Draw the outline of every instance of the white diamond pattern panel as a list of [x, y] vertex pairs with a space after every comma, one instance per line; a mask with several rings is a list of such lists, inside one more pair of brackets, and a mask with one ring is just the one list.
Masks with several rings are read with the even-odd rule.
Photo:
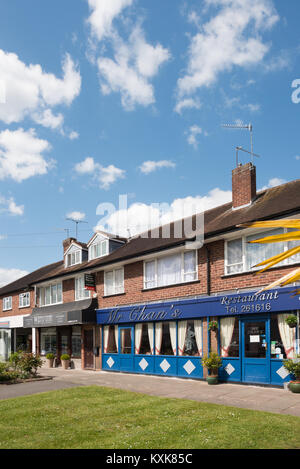
[[235, 369], [232, 365], [231, 363], [228, 363], [226, 367], [224, 369], [227, 373], [230, 376], [235, 370]]
[[276, 372], [282, 379], [283, 381], [289, 374], [289, 372], [283, 367], [285, 366], [283, 366], [279, 368]]
[[192, 360], [188, 360], [183, 366], [183, 367], [185, 370], [189, 375], [194, 371], [196, 367], [195, 366], [191, 361]]
[[171, 366], [167, 360], [165, 358], [160, 364], [161, 369], [165, 372], [163, 373], [166, 373], [170, 367]]
[[113, 366], [115, 362], [112, 357], [109, 357], [106, 363], [107, 363], [107, 364], [111, 369], [112, 367]]
[[149, 364], [145, 358], [143, 358], [139, 363], [140, 368], [144, 371], [145, 371], [145, 370], [149, 365]]

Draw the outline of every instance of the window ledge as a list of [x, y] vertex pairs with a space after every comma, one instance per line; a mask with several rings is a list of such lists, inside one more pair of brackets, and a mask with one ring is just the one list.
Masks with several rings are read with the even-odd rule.
[[121, 296], [127, 294], [124, 292], [120, 293], [118, 293], [107, 295], [103, 295], [102, 298], [108, 298], [117, 296]]
[[[254, 270], [246, 270], [242, 272], [239, 272], [227, 274], [223, 274], [221, 277], [222, 279], [225, 278], [229, 278], [243, 275], [258, 274], [260, 269], [256, 269]], [[264, 272], [267, 273], [270, 271], [282, 269], [292, 268], [295, 266], [300, 265], [299, 261], [298, 263], [289, 264], [289, 265], [280, 266], [276, 266], [272, 267], [266, 271]]]
[[19, 309], [30, 308], [30, 303], [29, 305], [23, 306], [19, 306]]
[[168, 288], [177, 287], [182, 287], [180, 286], [195, 284], [200, 283], [200, 282], [199, 278], [198, 280], [194, 280], [192, 281], [179, 283], [168, 285], [155, 287], [149, 288], [144, 288], [140, 291], [144, 292], [156, 290]]

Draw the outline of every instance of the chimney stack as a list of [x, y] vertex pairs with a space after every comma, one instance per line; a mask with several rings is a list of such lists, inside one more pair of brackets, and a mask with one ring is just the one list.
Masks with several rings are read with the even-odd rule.
[[76, 238], [68, 237], [70, 238], [68, 238], [63, 241], [63, 245], [64, 253], [64, 255], [66, 251], [69, 247], [73, 241], [77, 242]]
[[252, 163], [248, 163], [244, 165], [238, 165], [232, 172], [232, 208], [237, 209], [251, 204], [256, 196], [256, 167]]

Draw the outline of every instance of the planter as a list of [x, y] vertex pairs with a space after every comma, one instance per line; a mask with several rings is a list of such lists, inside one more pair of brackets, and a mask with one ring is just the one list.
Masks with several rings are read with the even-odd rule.
[[207, 376], [207, 382], [209, 385], [213, 385], [218, 384], [218, 376], [216, 375], [211, 375]]
[[289, 382], [288, 386], [291, 392], [296, 393], [300, 393], [300, 380], [296, 380], [298, 381], [290, 381], [290, 384]]
[[47, 366], [48, 368], [52, 368], [52, 366], [53, 368], [54, 358], [50, 359], [46, 359]]
[[70, 360], [61, 360], [62, 362], [62, 366], [64, 370], [65, 368], [65, 370], [69, 368], [70, 364]]

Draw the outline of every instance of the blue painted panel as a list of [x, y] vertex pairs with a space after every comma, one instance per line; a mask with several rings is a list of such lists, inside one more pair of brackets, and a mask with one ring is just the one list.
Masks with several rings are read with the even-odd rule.
[[244, 372], [243, 381], [250, 383], [262, 383], [266, 384], [270, 382], [267, 360], [263, 359], [248, 359], [244, 364]]
[[108, 371], [118, 371], [120, 370], [119, 355], [117, 354], [103, 354], [102, 357], [102, 369]]
[[154, 359], [154, 373], [156, 374], [170, 376], [176, 376], [177, 374], [177, 359], [176, 357], [168, 356], [155, 356]]
[[120, 371], [129, 372], [134, 372], [134, 360], [132, 355], [125, 355], [120, 354], [119, 357], [119, 363], [120, 363], [119, 367]]
[[148, 355], [135, 355], [134, 360], [134, 371], [137, 373], [150, 374], [154, 374], [154, 356]]
[[[287, 377], [283, 378], [280, 375], [282, 370], [285, 373], [286, 370], [283, 368], [283, 361], [281, 360], [272, 359], [271, 362], [271, 384], [283, 386], [285, 382], [289, 382], [292, 379], [290, 373]], [[280, 374], [276, 373], [279, 371]]]
[[227, 358], [222, 358], [222, 366], [219, 370], [219, 379], [222, 381], [231, 382], [229, 381], [235, 382], [239, 382], [242, 380], [241, 365], [241, 359], [239, 358], [233, 358], [225, 357]]
[[201, 358], [199, 357], [196, 358], [192, 357], [184, 356], [186, 357], [179, 357], [177, 358], [178, 376], [182, 377], [199, 378], [203, 378], [203, 368], [201, 364]]

